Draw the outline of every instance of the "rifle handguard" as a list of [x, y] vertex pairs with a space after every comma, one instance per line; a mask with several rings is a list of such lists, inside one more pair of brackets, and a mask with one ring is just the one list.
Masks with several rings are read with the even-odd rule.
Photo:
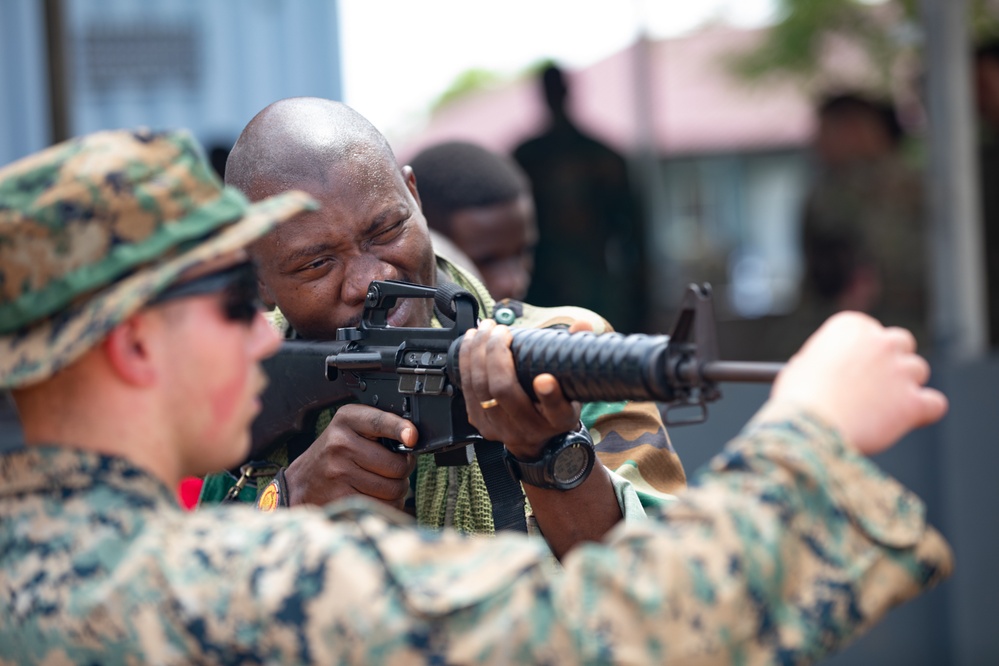
[[[676, 394], [669, 385], [664, 371], [669, 336], [627, 335], [609, 333], [598, 335], [588, 332], [571, 333], [558, 329], [513, 329], [512, 352], [519, 382], [534, 400], [533, 379], [542, 373], [550, 373], [557, 379], [566, 398], [584, 402], [634, 400], [673, 400]], [[449, 364], [456, 385], [461, 387], [460, 370], [456, 361], [461, 343], [460, 338], [452, 344]]]
[[[694, 356], [696, 349], [663, 335], [609, 333], [598, 335], [591, 332], [570, 333], [562, 329], [513, 329], [511, 347], [519, 383], [534, 400], [533, 379], [544, 372], [557, 378], [565, 398], [585, 402], [634, 400], [673, 403], [701, 402], [717, 399], [716, 382], [731, 381], [772, 382], [783, 364], [702, 361]], [[449, 371], [456, 386], [461, 387], [460, 370], [457, 361], [461, 343], [460, 338], [452, 344], [449, 354]]]

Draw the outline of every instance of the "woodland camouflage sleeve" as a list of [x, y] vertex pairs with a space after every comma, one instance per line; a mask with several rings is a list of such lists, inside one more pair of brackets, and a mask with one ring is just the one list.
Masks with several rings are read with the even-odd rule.
[[614, 646], [614, 660], [697, 663], [809, 663], [852, 640], [894, 607], [950, 574], [953, 555], [940, 535], [926, 523], [922, 502], [864, 458], [847, 449], [835, 434], [810, 418], [801, 416], [790, 421], [752, 426], [717, 458], [689, 491], [661, 512], [661, 522], [632, 523], [612, 536], [608, 549], [582, 548], [564, 561], [566, 573], [559, 601], [583, 636], [602, 636]]
[[805, 415], [790, 420], [754, 425], [728, 446], [689, 490], [648, 520], [619, 524], [604, 543], [580, 545], [565, 558], [562, 571], [552, 571], [543, 542], [505, 534], [488, 539], [417, 530], [401, 514], [360, 499], [319, 509], [294, 509], [277, 520], [244, 507], [175, 515], [158, 530], [145, 530], [103, 594], [104, 608], [131, 609], [106, 622], [104, 645], [118, 635], [134, 637], [147, 656], [173, 654], [161, 661], [217, 663], [246, 659], [284, 663], [673, 663], [732, 664], [809, 663], [852, 640], [891, 608], [947, 576], [952, 566], [948, 545], [925, 521], [923, 503], [846, 446], [829, 430]]
[[[847, 449], [835, 434], [810, 418], [800, 416], [792, 420], [755, 426], [734, 441], [692, 488], [650, 520], [620, 525], [604, 544], [585, 544], [568, 555], [562, 572], [551, 572], [517, 540], [499, 536], [483, 551], [473, 542], [445, 549], [433, 541], [414, 542], [412, 534], [368, 521], [370, 542], [385, 567], [386, 594], [379, 598], [397, 600], [392, 615], [404, 624], [418, 617], [422, 660], [438, 658], [447, 663], [686, 663], [729, 664], [810, 663], [856, 638], [889, 610], [945, 577], [952, 567], [951, 551], [938, 533], [925, 523], [923, 503], [865, 459]], [[410, 658], [415, 644], [397, 645]]]

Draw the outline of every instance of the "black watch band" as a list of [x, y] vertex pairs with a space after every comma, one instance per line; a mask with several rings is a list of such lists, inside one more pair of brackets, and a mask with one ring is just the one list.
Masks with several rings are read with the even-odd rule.
[[517, 459], [504, 449], [504, 460], [513, 477], [526, 484], [546, 489], [569, 490], [581, 485], [590, 474], [596, 459], [593, 442], [587, 430], [581, 426], [578, 430], [567, 432], [553, 438], [547, 443], [542, 458], [533, 462], [524, 462]]

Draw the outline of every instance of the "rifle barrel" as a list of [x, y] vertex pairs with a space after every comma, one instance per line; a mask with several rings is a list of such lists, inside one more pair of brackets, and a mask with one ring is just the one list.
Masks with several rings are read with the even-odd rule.
[[768, 362], [720, 361], [712, 361], [702, 364], [701, 373], [706, 380], [714, 382], [741, 382], [764, 383], [773, 382], [780, 370], [784, 367], [784, 363]]

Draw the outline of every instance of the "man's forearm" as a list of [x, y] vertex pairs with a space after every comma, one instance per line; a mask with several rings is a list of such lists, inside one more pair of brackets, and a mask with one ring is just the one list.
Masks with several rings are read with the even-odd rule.
[[574, 489], [566, 491], [539, 488], [525, 483], [524, 488], [538, 526], [556, 557], [560, 558], [572, 548], [583, 541], [599, 541], [622, 519], [622, 512], [617, 499], [610, 473], [603, 465], [596, 464], [586, 481]]

